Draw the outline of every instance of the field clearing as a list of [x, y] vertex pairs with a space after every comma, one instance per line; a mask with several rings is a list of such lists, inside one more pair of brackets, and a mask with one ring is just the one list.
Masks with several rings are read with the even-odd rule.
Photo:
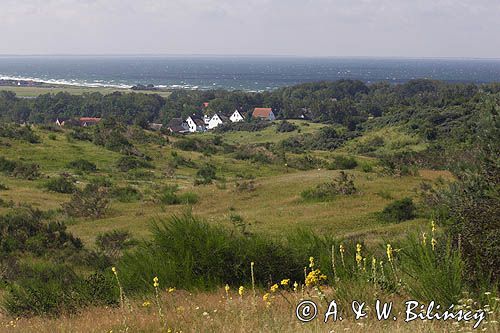
[[171, 93], [168, 91], [161, 90], [157, 91], [134, 91], [130, 89], [115, 88], [109, 87], [94, 87], [72, 86], [66, 86], [63, 85], [55, 87], [50, 86], [30, 87], [6, 86], [0, 86], [0, 91], [13, 91], [18, 97], [33, 98], [43, 94], [51, 93], [52, 94], [56, 94], [60, 92], [65, 92], [74, 95], [81, 95], [87, 93], [93, 93], [97, 92], [106, 95], [116, 92], [127, 93], [132, 93], [157, 94], [163, 97], [167, 98]]
[[298, 126], [298, 130], [290, 132], [285, 132], [281, 133], [276, 131], [279, 121], [274, 121], [272, 125], [260, 131], [253, 132], [239, 131], [231, 131], [223, 133], [218, 133], [216, 134], [208, 132], [207, 133], [195, 134], [194, 137], [211, 138], [217, 135], [222, 135], [226, 142], [234, 144], [259, 144], [268, 142], [275, 143], [289, 138], [298, 134], [305, 134], [303, 135], [311, 134], [326, 126], [325, 124], [311, 122], [303, 120], [286, 120]]
[[[131, 185], [143, 192], [144, 200], [136, 202], [124, 203], [113, 200], [108, 215], [97, 220], [71, 219], [69, 229], [84, 240], [88, 245], [92, 245], [96, 236], [100, 233], [117, 229], [130, 231], [137, 238], [149, 237], [149, 224], [153, 220], [181, 213], [187, 209], [210, 222], [232, 228], [229, 216], [237, 214], [249, 225], [250, 232], [265, 233], [277, 237], [296, 228], [309, 228], [319, 233], [341, 237], [363, 238], [367, 241], [375, 242], [383, 238], [396, 238], [427, 224], [422, 218], [397, 224], [384, 224], [377, 221], [374, 213], [380, 211], [392, 200], [415, 196], [415, 192], [421, 182], [450, 177], [449, 172], [421, 170], [418, 176], [397, 177], [382, 175], [375, 170], [367, 173], [357, 169], [347, 171], [354, 176], [358, 193], [352, 196], [341, 197], [325, 202], [304, 202], [299, 194], [303, 191], [330, 180], [339, 175], [339, 171], [323, 169], [304, 171], [287, 168], [283, 165], [262, 163], [233, 159], [231, 154], [219, 154], [207, 155], [199, 152], [183, 151], [173, 148], [169, 145], [147, 144], [137, 144], [138, 148], [153, 158], [154, 169], [147, 171], [153, 175], [151, 179], [131, 179], [129, 174], [118, 171], [115, 164], [121, 155], [87, 141], [68, 140], [64, 132], [56, 133], [37, 130], [43, 143], [37, 144], [3, 138], [4, 145], [0, 147], [1, 155], [11, 159], [39, 164], [44, 177], [34, 181], [29, 181], [0, 176], [0, 181], [8, 186], [9, 190], [0, 192], [0, 198], [7, 202], [21, 203], [25, 202], [42, 209], [59, 209], [63, 203], [70, 199], [70, 195], [49, 192], [42, 187], [49, 177], [54, 177], [63, 172], [68, 172], [77, 178], [79, 188], [94, 177], [104, 177], [121, 186]], [[153, 201], [155, 191], [163, 185], [179, 185], [180, 193], [189, 191], [198, 194], [199, 202], [191, 206], [181, 205], [163, 206]], [[224, 134], [224, 140], [233, 144], [239, 135], [244, 142], [282, 140], [291, 133], [277, 133], [274, 126], [259, 132], [237, 132]], [[221, 178], [211, 185], [194, 186], [193, 181], [198, 167], [207, 163], [215, 165]], [[84, 158], [96, 164], [98, 169], [95, 174], [76, 174], [67, 167], [67, 163], [80, 158]], [[173, 177], [164, 176], [173, 152], [195, 164], [196, 168], [178, 166]], [[301, 121], [293, 121], [312, 133], [324, 125], [311, 123], [307, 125]], [[314, 151], [308, 154], [328, 160], [338, 153]], [[250, 191], [238, 191], [236, 184], [245, 183], [254, 183], [255, 189]], [[357, 156], [358, 161], [365, 163], [376, 163], [369, 158]], [[198, 137], [211, 137], [213, 133], [205, 133]], [[242, 174], [249, 179], [241, 179]], [[0, 212], [8, 210], [0, 207]]]
[[[87, 309], [75, 316], [64, 316], [56, 319], [38, 318], [14, 320], [0, 316], [1, 327], [7, 332], [27, 332], [31, 333], [68, 332], [78, 333], [97, 332], [225, 332], [353, 332], [410, 332], [414, 333], [433, 332], [455, 332], [460, 329], [468, 331], [473, 323], [456, 325], [451, 322], [417, 320], [406, 324], [402, 305], [406, 299], [395, 296], [391, 298], [398, 313], [398, 320], [379, 321], [374, 318], [375, 314], [372, 305], [368, 318], [355, 321], [350, 314], [346, 320], [334, 322], [330, 319], [326, 325], [322, 320], [327, 310], [326, 303], [321, 301], [315, 296], [304, 295], [300, 292], [286, 292], [273, 295], [268, 306], [262, 299], [262, 291], [258, 291], [256, 297], [252, 297], [252, 292], [249, 288], [244, 296], [240, 297], [235, 290], [231, 290], [228, 298], [222, 289], [212, 292], [198, 292], [193, 294], [185, 291], [176, 291], [160, 295], [165, 325], [160, 320], [154, 297], [132, 301], [131, 310], [105, 307]], [[314, 300], [318, 305], [318, 318], [308, 323], [301, 323], [295, 316], [295, 306], [304, 298]], [[483, 323], [479, 329], [488, 328], [487, 332], [498, 332], [498, 325]], [[341, 311], [347, 312], [346, 306], [342, 306]]]

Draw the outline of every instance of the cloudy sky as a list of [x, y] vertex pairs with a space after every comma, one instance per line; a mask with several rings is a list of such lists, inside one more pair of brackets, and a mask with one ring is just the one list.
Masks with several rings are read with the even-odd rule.
[[0, 54], [220, 54], [265, 55], [343, 56], [460, 57], [500, 58], [500, 0], [243, 0], [7, 0], [0, 0]]

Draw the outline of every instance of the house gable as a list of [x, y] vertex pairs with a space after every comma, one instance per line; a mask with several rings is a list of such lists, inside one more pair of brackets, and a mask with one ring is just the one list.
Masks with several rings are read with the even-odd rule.
[[244, 118], [242, 114], [237, 110], [236, 109], [230, 117], [230, 121], [234, 123], [235, 122], [239, 122], [244, 120]]

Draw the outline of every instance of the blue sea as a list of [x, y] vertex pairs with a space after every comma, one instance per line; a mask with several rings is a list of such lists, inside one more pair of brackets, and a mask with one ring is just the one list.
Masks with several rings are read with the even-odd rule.
[[164, 88], [213, 89], [217, 88], [235, 90], [260, 91], [307, 82], [344, 79], [358, 79], [368, 83], [383, 81], [399, 83], [418, 78], [436, 79], [451, 82], [461, 82], [484, 83], [500, 81], [500, 59], [410, 59], [388, 58], [319, 58], [244, 56], [0, 56], [0, 79], [31, 80], [48, 83], [98, 87], [102, 86], [117, 87], [130, 87], [137, 84], [150, 84]]

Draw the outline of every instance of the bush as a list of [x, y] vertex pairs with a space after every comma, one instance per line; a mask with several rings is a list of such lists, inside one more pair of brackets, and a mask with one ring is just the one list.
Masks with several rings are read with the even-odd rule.
[[329, 164], [328, 169], [335, 170], [345, 170], [352, 169], [356, 168], [358, 164], [356, 160], [352, 157], [340, 156], [335, 156], [333, 162]]
[[280, 122], [278, 126], [277, 127], [277, 132], [290, 132], [295, 131], [298, 127], [298, 126], [285, 120], [281, 122]]
[[67, 215], [74, 217], [99, 218], [103, 216], [107, 211], [109, 203], [108, 194], [106, 189], [91, 183], [86, 186], [83, 190], [77, 190], [73, 195], [70, 201], [62, 205], [63, 208]]
[[400, 247], [402, 250], [399, 256], [402, 269], [405, 274], [405, 282], [409, 289], [411, 295], [419, 300], [427, 302], [433, 300], [442, 306], [447, 306], [453, 304], [458, 304], [463, 295], [465, 285], [463, 277], [464, 267], [460, 252], [454, 250], [450, 247], [450, 243], [446, 244], [442, 244], [434, 249], [430, 241], [423, 245], [419, 238], [411, 234]]
[[73, 140], [71, 139], [82, 141], [92, 141], [93, 138], [91, 134], [87, 131], [81, 128], [79, 128], [77, 127], [70, 131], [67, 135], [68, 140]]
[[320, 168], [326, 165], [324, 160], [307, 154], [302, 156], [288, 158], [287, 161], [287, 166], [293, 168], [300, 170], [310, 170]]
[[193, 192], [185, 192], [178, 195], [179, 202], [182, 204], [191, 204], [189, 205], [195, 204], [198, 202], [199, 198], [197, 194]]
[[110, 196], [116, 199], [121, 202], [128, 203], [137, 201], [141, 199], [142, 195], [139, 190], [135, 188], [130, 186], [125, 186], [127, 187], [119, 187], [113, 188], [110, 192]]
[[9, 138], [21, 140], [26, 142], [35, 144], [41, 142], [39, 136], [34, 133], [30, 126], [22, 126], [14, 124], [0, 124], [0, 137], [4, 137]]
[[52, 133], [48, 135], [48, 139], [51, 140], [57, 140], [57, 136], [54, 134]]
[[416, 216], [416, 208], [411, 198], [405, 198], [400, 200], [396, 200], [391, 203], [384, 208], [383, 211], [377, 214], [379, 219], [384, 222], [393, 222], [397, 223], [415, 218]]
[[229, 232], [217, 226], [210, 225], [201, 221], [189, 214], [174, 216], [168, 219], [155, 222], [152, 226], [153, 239], [149, 242], [140, 245], [138, 249], [131, 253], [126, 253], [118, 265], [123, 283], [127, 290], [136, 292], [151, 290], [151, 284], [143, 281], [149, 281], [152, 276], [158, 276], [163, 285], [192, 290], [196, 288], [204, 289], [209, 288], [214, 288], [226, 283], [237, 285], [251, 283], [250, 272], [250, 262], [255, 261], [259, 268], [255, 270], [256, 283], [263, 286], [268, 284], [270, 278], [276, 281], [281, 278], [290, 278], [299, 281], [303, 276], [303, 263], [294, 261], [286, 247], [261, 236], [246, 236]]
[[336, 177], [333, 181], [317, 185], [315, 188], [309, 189], [302, 192], [301, 191], [301, 195], [304, 200], [313, 201], [325, 201], [333, 199], [336, 195], [351, 195], [356, 194], [357, 190], [354, 184], [354, 177], [345, 173], [341, 171], [338, 177]]
[[133, 246], [137, 244], [137, 241], [133, 239], [128, 231], [114, 230], [99, 234], [96, 238], [96, 247], [101, 251], [107, 256], [115, 260], [122, 256], [124, 250], [128, 249]]
[[195, 179], [195, 185], [210, 184], [211, 184], [213, 180], [217, 179], [216, 174], [216, 168], [214, 165], [210, 164], [205, 164], [198, 170], [196, 175], [198, 179]]
[[151, 169], [155, 167], [152, 164], [145, 160], [134, 156], [123, 156], [117, 161], [116, 165], [120, 171], [125, 172], [126, 172], [133, 169], [140, 168], [147, 168]]
[[195, 193], [191, 192], [186, 192], [181, 194], [177, 194], [178, 190], [178, 186], [165, 186], [156, 196], [157, 200], [162, 204], [167, 205], [190, 204], [196, 204], [198, 201], [198, 197]]
[[44, 184], [45, 188], [50, 191], [60, 193], [68, 194], [72, 193], [76, 191], [76, 187], [74, 183], [74, 179], [72, 177], [68, 176], [61, 175], [60, 177], [50, 179], [49, 181]]
[[39, 170], [39, 166], [35, 164], [31, 164], [25, 163], [18, 161], [13, 161], [6, 158], [0, 155], [0, 171], [10, 176], [24, 179], [31, 180], [38, 178], [41, 174]]
[[0, 251], [2, 256], [21, 253], [30, 253], [39, 256], [44, 254], [50, 251], [66, 249], [73, 251], [79, 251], [83, 246], [81, 241], [66, 231], [66, 226], [62, 223], [51, 222], [45, 223], [45, 217], [43, 212], [29, 207], [18, 208], [4, 215], [0, 216], [0, 224], [3, 230], [0, 236]]
[[0, 183], [0, 190], [8, 190], [9, 189], [8, 186], [4, 185], [6, 184]]
[[83, 278], [77, 275], [72, 269], [65, 265], [39, 264], [28, 268], [30, 271], [28, 276], [10, 284], [7, 289], [7, 293], [3, 299], [2, 306], [11, 316], [58, 316], [64, 314], [74, 314], [81, 308], [89, 305], [100, 306], [118, 305], [118, 291], [111, 275], [96, 274]]
[[79, 159], [72, 161], [67, 164], [67, 167], [73, 169], [83, 172], [94, 172], [98, 169], [97, 168], [95, 164], [87, 160], [83, 159]]

